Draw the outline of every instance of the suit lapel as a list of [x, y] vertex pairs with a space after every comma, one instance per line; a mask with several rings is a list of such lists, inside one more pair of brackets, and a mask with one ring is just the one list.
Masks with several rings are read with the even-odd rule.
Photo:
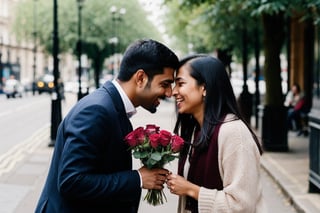
[[130, 121], [127, 116], [124, 106], [124, 104], [118, 91], [112, 82], [108, 81], [103, 86], [106, 90], [112, 99], [114, 106], [118, 113], [118, 117], [121, 124], [122, 131], [124, 134], [125, 135], [131, 131], [133, 130], [132, 125]]

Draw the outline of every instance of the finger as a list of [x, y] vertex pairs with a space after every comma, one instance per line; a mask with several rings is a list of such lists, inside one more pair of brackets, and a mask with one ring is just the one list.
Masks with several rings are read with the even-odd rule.
[[174, 186], [171, 186], [170, 188], [170, 192], [173, 193], [174, 193]]
[[169, 180], [173, 179], [172, 178], [172, 174], [169, 174], [166, 178]]
[[157, 169], [156, 171], [158, 174], [166, 176], [169, 172], [167, 169]]
[[154, 189], [162, 190], [164, 187], [163, 185], [156, 185], [155, 184]]
[[174, 179], [178, 177], [176, 176], [178, 175], [174, 174], [169, 175], [171, 176], [171, 179]]
[[162, 185], [166, 182], [163, 180], [158, 180], [157, 183], [158, 185]]
[[157, 180], [166, 181], [167, 179], [167, 177], [162, 175], [158, 175], [157, 178]]

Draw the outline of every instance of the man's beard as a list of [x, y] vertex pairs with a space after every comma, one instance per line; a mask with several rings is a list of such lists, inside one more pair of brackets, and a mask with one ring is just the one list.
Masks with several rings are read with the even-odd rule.
[[157, 109], [157, 107], [155, 106], [153, 106], [147, 110], [151, 113], [156, 113]]
[[[147, 109], [150, 113], [156, 113], [157, 109], [158, 106], [153, 105], [152, 107], [151, 105], [151, 107]], [[161, 100], [165, 100], [166, 98], [166, 96], [164, 95], [162, 96], [160, 96], [159, 99]]]

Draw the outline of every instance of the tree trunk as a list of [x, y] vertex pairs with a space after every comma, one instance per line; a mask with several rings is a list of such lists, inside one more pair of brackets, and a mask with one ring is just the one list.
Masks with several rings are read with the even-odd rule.
[[266, 85], [266, 95], [265, 104], [271, 106], [283, 106], [283, 97], [281, 85], [281, 74], [280, 76], [281, 71], [280, 56], [281, 49], [284, 43], [285, 33], [284, 28], [285, 30], [285, 23], [284, 18], [282, 12], [281, 14], [270, 16], [272, 15], [263, 15], [262, 20], [263, 20], [264, 34], [264, 39], [263, 39], [265, 54], [265, 59], [264, 70]]
[[266, 86], [266, 93], [264, 111], [263, 110], [262, 135], [263, 145], [266, 150], [275, 151], [288, 151], [286, 118], [287, 116], [287, 111], [283, 104], [283, 97], [281, 83], [281, 77], [280, 54], [283, 43], [284, 45], [285, 31], [285, 22], [283, 12], [278, 14], [272, 15], [265, 14], [262, 16], [264, 32], [264, 37], [263, 41], [265, 53], [265, 59], [264, 70]]

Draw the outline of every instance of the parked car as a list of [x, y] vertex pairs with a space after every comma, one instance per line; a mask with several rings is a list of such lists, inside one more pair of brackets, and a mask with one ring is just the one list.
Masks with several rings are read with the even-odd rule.
[[14, 79], [9, 79], [5, 81], [5, 85], [4, 86], [3, 91], [7, 98], [10, 99], [8, 98], [22, 97], [23, 91], [24, 93], [24, 88], [23, 86], [18, 80]]
[[36, 83], [36, 92], [37, 90], [39, 94], [44, 93], [42, 92], [52, 93], [54, 89], [54, 76], [50, 74], [46, 74], [41, 77], [40, 77]]

